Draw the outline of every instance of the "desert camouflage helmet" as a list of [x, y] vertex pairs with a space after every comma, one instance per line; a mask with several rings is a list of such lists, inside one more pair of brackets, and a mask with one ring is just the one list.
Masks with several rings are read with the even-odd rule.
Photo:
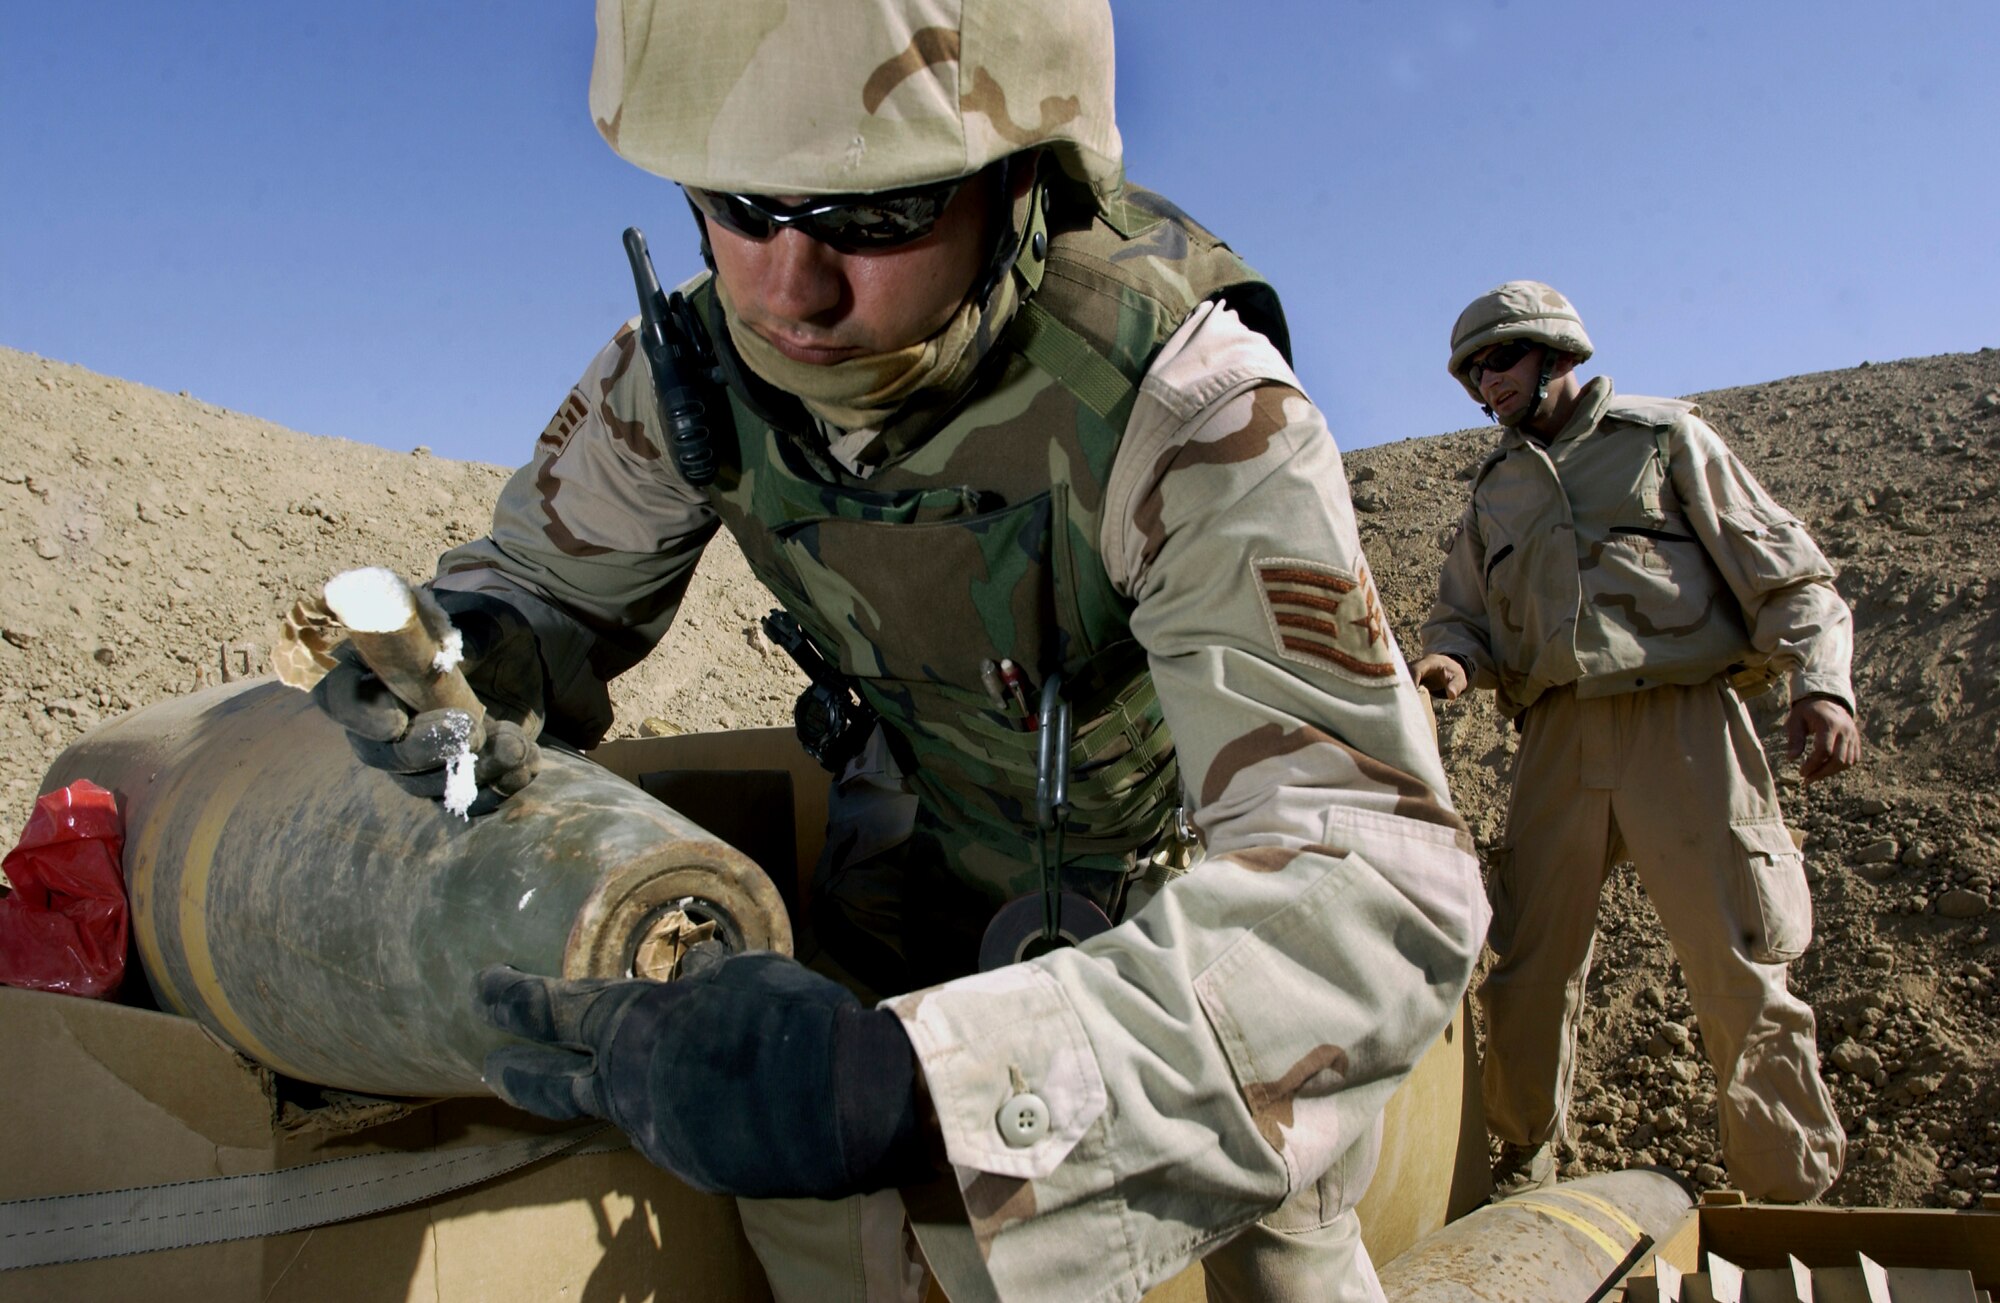
[[1122, 184], [1121, 145], [1113, 110], [1113, 33], [1106, 0], [597, 0], [597, 38], [589, 101], [597, 127], [618, 154], [647, 170], [689, 186], [740, 193], [817, 195], [880, 191], [964, 176], [1016, 152], [1049, 146], [1070, 174], [1107, 197]]
[[1560, 292], [1538, 281], [1509, 281], [1478, 297], [1461, 313], [1452, 330], [1449, 370], [1477, 403], [1484, 401], [1463, 370], [1467, 360], [1474, 354], [1492, 344], [1509, 339], [1527, 338], [1576, 357], [1580, 363], [1595, 351], [1573, 306]]

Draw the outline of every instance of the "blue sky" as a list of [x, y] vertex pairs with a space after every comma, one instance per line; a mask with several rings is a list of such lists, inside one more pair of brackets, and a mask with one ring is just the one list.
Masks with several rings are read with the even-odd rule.
[[[2000, 346], [2000, 7], [1989, 0], [1653, 5], [1517, 0], [1439, 2], [1113, 0], [1119, 39], [1118, 102], [1129, 171], [1226, 237], [1285, 294], [1303, 382], [1349, 448], [1462, 428], [1482, 419], [1442, 370], [1450, 321], [1470, 298], [1504, 278], [1550, 280], [1576, 300], [1598, 346], [1600, 368], [1630, 391], [1675, 394], [1902, 357]], [[334, 6], [188, 0], [172, 3], [74, 1], [13, 6], [0, 33], [0, 343], [208, 400], [304, 431], [511, 465], [520, 460], [591, 354], [633, 307], [619, 230], [644, 226], [664, 279], [696, 268], [692, 228], [672, 187], [619, 161], [596, 136], [584, 105], [593, 23], [583, 0], [353, 0]]]

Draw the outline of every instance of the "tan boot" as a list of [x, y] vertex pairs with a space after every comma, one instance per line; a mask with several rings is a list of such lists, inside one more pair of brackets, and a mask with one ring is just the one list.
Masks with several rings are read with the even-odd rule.
[[1500, 1156], [1493, 1169], [1493, 1200], [1498, 1200], [1557, 1184], [1556, 1146], [1552, 1140], [1537, 1146], [1522, 1146], [1503, 1142]]

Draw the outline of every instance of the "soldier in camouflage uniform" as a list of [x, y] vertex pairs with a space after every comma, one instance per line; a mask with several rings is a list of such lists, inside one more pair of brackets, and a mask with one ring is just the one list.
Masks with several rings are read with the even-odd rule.
[[1574, 369], [1593, 352], [1580, 320], [1564, 296], [1538, 282], [1512, 281], [1473, 301], [1453, 328], [1450, 373], [1507, 428], [1478, 470], [1413, 667], [1419, 682], [1449, 699], [1469, 685], [1492, 688], [1521, 731], [1505, 841], [1492, 856], [1494, 966], [1480, 992], [1488, 1032], [1484, 1086], [1488, 1125], [1504, 1144], [1498, 1180], [1510, 1190], [1551, 1181], [1575, 1066], [1576, 1035], [1602, 883], [1611, 863], [1630, 857], [1677, 950], [1718, 1084], [1719, 1127], [1732, 1182], [1756, 1198], [1799, 1201], [1820, 1195], [1841, 1171], [1845, 1137], [1818, 1071], [1812, 1010], [1786, 990], [1786, 966], [1810, 941], [1811, 913], [1801, 854], [1782, 819], [1771, 772], [1741, 697], [1788, 678], [1790, 748], [1807, 783], [1837, 773], [1859, 758], [1849, 675], [1851, 620], [1828, 563], [1796, 517], [1775, 503], [1689, 402], [1616, 395], [1608, 377], [1581, 383]]
[[[745, 1196], [744, 1223], [781, 1299], [896, 1299], [922, 1287], [904, 1219], [951, 1298], [1127, 1299], [1201, 1258], [1217, 1298], [1380, 1298], [1352, 1211], [1372, 1172], [1386, 1098], [1449, 1022], [1488, 918], [1466, 829], [1451, 807], [1424, 706], [1390, 633], [1356, 535], [1338, 449], [1289, 367], [1277, 295], [1232, 252], [1164, 199], [1124, 182], [1112, 106], [1110, 13], [1101, 0], [850, 0], [816, 5], [600, 0], [591, 106], [615, 151], [686, 189], [711, 268], [682, 287], [726, 378], [712, 483], [697, 483], [677, 460], [631, 323], [598, 354], [503, 494], [489, 535], [442, 558], [437, 597], [499, 626], [530, 625], [544, 672], [522, 716], [582, 745], [609, 725], [606, 682], [647, 654], [668, 629], [705, 542], [726, 525], [759, 575], [880, 720], [875, 737], [837, 785], [838, 822], [813, 893], [818, 941], [845, 972], [890, 999], [873, 1010], [790, 960], [738, 955], [673, 984], [575, 984], [491, 971], [481, 997], [498, 1022], [541, 1044], [495, 1055], [487, 1075], [508, 1098], [554, 1116], [594, 1113], [617, 1120], [647, 1154], [698, 1185]], [[1038, 888], [1037, 742], [1022, 706], [1058, 675], [1075, 724], [1060, 884], [1118, 924], [1076, 946], [979, 972], [979, 936], [1003, 904]], [[1005, 660], [1026, 679], [1020, 698], [987, 671]]]

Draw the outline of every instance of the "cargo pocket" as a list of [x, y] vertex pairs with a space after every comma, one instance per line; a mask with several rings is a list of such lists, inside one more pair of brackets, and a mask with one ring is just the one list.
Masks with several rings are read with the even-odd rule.
[[1803, 856], [1785, 824], [1777, 821], [1731, 825], [1742, 850], [1745, 863], [1746, 900], [1741, 925], [1750, 959], [1762, 963], [1785, 963], [1797, 958], [1808, 946], [1812, 932], [1811, 900], [1803, 868]]
[[1738, 554], [1743, 566], [1763, 592], [1817, 577], [1832, 577], [1831, 567], [1803, 524], [1795, 517], [1778, 508], [1767, 511], [1738, 508], [1720, 512], [1720, 520], [1727, 545]]
[[1488, 946], [1499, 956], [1504, 957], [1510, 950], [1517, 918], [1517, 911], [1513, 897], [1514, 849], [1510, 846], [1493, 846], [1488, 853], [1487, 892], [1491, 909], [1491, 920], [1486, 939]]

